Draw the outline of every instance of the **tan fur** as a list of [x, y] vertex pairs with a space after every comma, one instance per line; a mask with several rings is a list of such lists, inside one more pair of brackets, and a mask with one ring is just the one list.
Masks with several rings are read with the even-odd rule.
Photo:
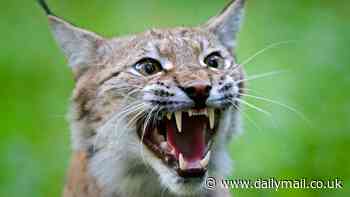
[[67, 182], [65, 187], [63, 196], [66, 197], [100, 197], [100, 188], [97, 186], [96, 181], [90, 174], [88, 171], [88, 161], [87, 154], [84, 152], [74, 152], [73, 155], [71, 162], [70, 167], [67, 178]]
[[[97, 186], [96, 181], [89, 173], [87, 168], [88, 162], [87, 153], [83, 152], [74, 152], [73, 155], [70, 166], [70, 168], [68, 171], [67, 182], [64, 189], [63, 197], [101, 197], [101, 189]], [[231, 196], [228, 190], [224, 189], [213, 192], [208, 192], [204, 197], [229, 197]], [[115, 195], [114, 197], [119, 197]]]
[[[101, 189], [97, 186], [95, 178], [91, 177], [88, 171], [88, 166], [87, 168], [88, 162], [87, 153], [83, 152], [74, 152], [73, 155], [70, 166], [70, 168], [68, 171], [67, 182], [64, 189], [63, 197], [102, 197], [101, 193]], [[206, 194], [205, 197], [229, 197], [231, 196], [228, 190], [224, 189], [212, 192], [211, 191]], [[120, 197], [115, 195], [114, 197]]]
[[[207, 24], [196, 27], [184, 27], [164, 29], [153, 29], [139, 34], [116, 38], [108, 39], [83, 29], [76, 27], [53, 15], [49, 15], [49, 21], [56, 39], [66, 56], [75, 76], [76, 83], [72, 98], [70, 120], [72, 133], [73, 155], [63, 197], [116, 197], [167, 196], [171, 197], [186, 196], [198, 197], [207, 196], [217, 196], [222, 197], [229, 196], [229, 192], [225, 190], [211, 191], [204, 188], [203, 183], [204, 179], [191, 184], [185, 182], [183, 177], [178, 176], [175, 171], [167, 166], [151, 151], [141, 143], [137, 131], [137, 123], [144, 119], [156, 117], [155, 112], [163, 110], [170, 112], [191, 108], [193, 102], [182, 89], [186, 87], [190, 87], [198, 84], [212, 87], [206, 105], [212, 108], [223, 109], [212, 149], [212, 157], [209, 164], [207, 176], [225, 177], [229, 174], [232, 164], [226, 147], [232, 136], [238, 132], [240, 127], [240, 117], [237, 109], [238, 103], [234, 100], [242, 91], [244, 75], [243, 69], [236, 61], [234, 51], [236, 44], [236, 38], [243, 11], [244, 0], [237, 0], [231, 2], [220, 15], [212, 18]], [[143, 58], [152, 58], [158, 60], [162, 67], [162, 71], [153, 75], [145, 76], [140, 73], [132, 66]], [[218, 68], [212, 68], [204, 63], [205, 58], [214, 52], [219, 52], [225, 62]], [[167, 94], [160, 96], [155, 93], [164, 90]]]

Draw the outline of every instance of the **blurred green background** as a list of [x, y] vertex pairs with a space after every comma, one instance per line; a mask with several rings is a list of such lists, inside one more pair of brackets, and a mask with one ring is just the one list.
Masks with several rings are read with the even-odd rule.
[[[331, 179], [338, 178], [344, 180], [345, 189], [339, 190], [281, 190], [277, 193], [273, 190], [235, 190], [237, 196], [349, 196], [350, 166], [350, 104], [349, 100], [350, 94], [350, 1], [295, 0], [291, 1], [270, 0], [258, 1], [252, 0], [248, 2], [245, 22], [239, 38], [238, 56], [240, 61], [247, 59], [254, 53], [270, 44], [282, 41], [295, 40], [295, 42], [279, 46], [264, 53], [245, 66], [249, 75], [277, 71], [287, 71], [276, 75], [251, 81], [248, 85], [253, 91], [248, 93], [269, 98], [294, 107], [309, 119], [310, 123], [300, 118], [297, 114], [277, 105], [248, 98], [247, 101], [270, 112], [272, 117], [248, 108], [244, 111], [245, 131], [242, 136], [234, 140], [230, 148], [235, 162], [233, 178], [268, 178], [273, 177], [285, 179], [299, 178], [320, 179]], [[0, 114], [0, 196], [5, 197], [30, 196], [37, 197], [60, 196], [70, 155], [69, 128], [65, 116], [68, 108], [71, 91], [74, 85], [71, 73], [60, 50], [56, 45], [50, 33], [45, 15], [34, 0], [17, 0], [9, 1], [1, 0], [0, 25]], [[223, 0], [140, 0], [136, 1], [118, 0], [47, 0], [51, 7], [57, 14], [74, 23], [108, 37], [142, 31], [151, 27], [164, 27], [184, 25], [194, 25], [203, 22], [223, 8], [227, 1]]]

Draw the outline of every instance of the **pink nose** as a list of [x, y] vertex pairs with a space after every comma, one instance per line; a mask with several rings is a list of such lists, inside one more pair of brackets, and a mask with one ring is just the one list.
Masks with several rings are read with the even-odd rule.
[[182, 89], [187, 95], [187, 96], [195, 102], [195, 108], [205, 108], [206, 106], [206, 102], [209, 96], [211, 88], [213, 88], [209, 85], [194, 85], [196, 86], [183, 87]]

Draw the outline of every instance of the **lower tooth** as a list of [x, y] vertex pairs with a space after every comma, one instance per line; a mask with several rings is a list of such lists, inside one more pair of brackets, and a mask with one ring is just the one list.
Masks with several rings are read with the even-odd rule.
[[166, 142], [162, 142], [160, 145], [161, 148], [165, 150], [169, 148], [168, 143]]
[[206, 168], [207, 168], [208, 165], [210, 160], [210, 156], [211, 152], [209, 151], [206, 155], [200, 162], [201, 167]]
[[215, 113], [214, 109], [209, 109], [208, 112], [209, 119], [210, 129], [214, 129], [215, 125]]
[[181, 170], [186, 170], [187, 168], [187, 163], [184, 159], [182, 154], [180, 152], [179, 157], [179, 166]]
[[171, 113], [167, 113], [167, 115], [166, 115], [169, 121], [170, 119], [171, 121], [172, 114]]
[[192, 110], [189, 110], [188, 113], [188, 114], [190, 118], [193, 114]]

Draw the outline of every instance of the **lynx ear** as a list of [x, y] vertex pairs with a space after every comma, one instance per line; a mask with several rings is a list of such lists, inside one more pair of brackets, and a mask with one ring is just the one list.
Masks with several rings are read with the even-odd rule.
[[228, 48], [232, 50], [235, 47], [236, 43], [237, 34], [240, 29], [240, 26], [243, 16], [245, 0], [232, 0], [230, 4], [218, 15], [210, 19], [204, 26], [207, 29], [211, 32], [218, 36], [219, 40]]
[[104, 39], [101, 37], [91, 32], [75, 27], [59, 18], [54, 16], [48, 16], [49, 18], [50, 25], [56, 40], [61, 47], [68, 60], [70, 66], [74, 68], [75, 67], [83, 67], [98, 64], [101, 59], [103, 55], [103, 51]]
[[102, 37], [92, 32], [76, 27], [54, 15], [48, 7], [44, 0], [39, 0], [40, 5], [42, 6], [48, 16], [49, 22], [53, 33], [56, 40], [62, 49], [68, 60], [70, 66], [75, 70], [79, 70], [89, 67], [87, 66], [98, 65], [104, 59], [106, 46], [105, 41]]

